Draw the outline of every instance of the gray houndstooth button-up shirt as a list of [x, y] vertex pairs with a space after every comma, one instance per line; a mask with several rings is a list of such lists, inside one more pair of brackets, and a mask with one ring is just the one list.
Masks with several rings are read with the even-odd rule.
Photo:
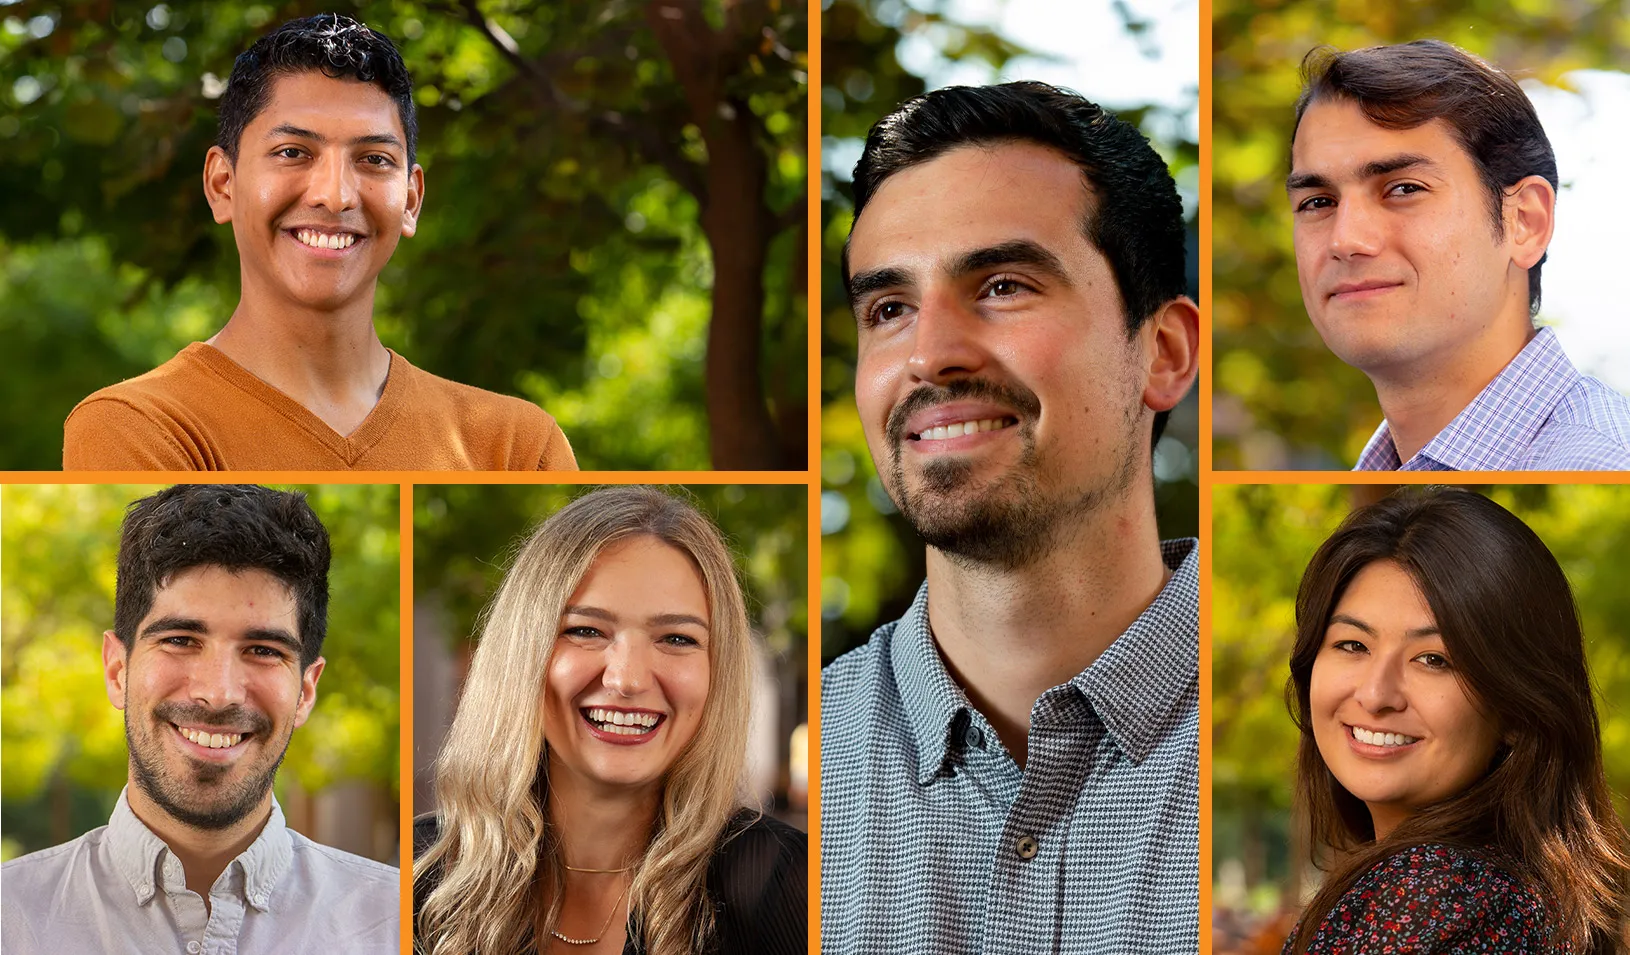
[[1163, 543], [1163, 557], [1175, 574], [1145, 612], [1086, 671], [1041, 695], [1032, 709], [1026, 768], [1020, 770], [989, 723], [947, 673], [928, 629], [926, 583], [903, 619], [879, 629], [869, 643], [835, 660], [822, 674], [821, 764], [822, 950], [827, 953], [1059, 953], [1063, 955], [1190, 955], [1198, 950], [1198, 556], [1194, 539]]

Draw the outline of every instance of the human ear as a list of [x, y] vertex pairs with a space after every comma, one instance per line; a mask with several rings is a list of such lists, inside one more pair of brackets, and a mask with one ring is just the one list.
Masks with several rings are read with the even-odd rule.
[[319, 657], [305, 669], [301, 679], [301, 695], [295, 713], [293, 725], [297, 729], [306, 722], [315, 703], [317, 683], [326, 664], [325, 658]]
[[1197, 307], [1188, 297], [1179, 297], [1168, 302], [1144, 323], [1139, 332], [1144, 341], [1144, 353], [1148, 369], [1143, 395], [1144, 405], [1157, 412], [1167, 411], [1176, 406], [1189, 389], [1198, 373], [1199, 349], [1199, 316]]
[[1542, 176], [1534, 175], [1525, 178], [1505, 191], [1502, 210], [1507, 242], [1511, 248], [1513, 264], [1523, 269], [1532, 269], [1544, 256], [1554, 231], [1555, 190]]
[[123, 710], [125, 706], [126, 692], [126, 682], [128, 658], [124, 645], [113, 630], [106, 630], [104, 634], [102, 653], [105, 687], [110, 703], [117, 709]]
[[408, 177], [408, 194], [403, 213], [401, 233], [403, 237], [411, 237], [416, 233], [417, 220], [421, 211], [424, 194], [424, 179], [422, 167], [415, 163]]
[[212, 146], [206, 155], [203, 173], [204, 193], [212, 211], [214, 221], [218, 224], [226, 224], [232, 221], [232, 195], [235, 182], [235, 171], [232, 162], [220, 146]]

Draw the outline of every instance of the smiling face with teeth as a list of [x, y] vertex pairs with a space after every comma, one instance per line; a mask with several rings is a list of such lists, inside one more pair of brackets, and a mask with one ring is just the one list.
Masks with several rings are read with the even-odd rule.
[[303, 724], [311, 711], [324, 660], [301, 668], [296, 599], [288, 586], [266, 571], [255, 569], [233, 572], [217, 566], [201, 566], [178, 572], [158, 589], [149, 612], [139, 625], [129, 653], [112, 630], [104, 635], [103, 661], [109, 701], [124, 711], [130, 758], [130, 805], [140, 818], [159, 813], [195, 829], [220, 830], [269, 809], [272, 781], [295, 728]]
[[1367, 565], [1354, 576], [1332, 613], [1323, 644], [1314, 659], [1309, 688], [1309, 709], [1319, 753], [1338, 782], [1368, 807], [1378, 835], [1383, 836], [1412, 812], [1463, 792], [1488, 772], [1501, 740], [1496, 723], [1477, 706], [1458, 677], [1433, 613], [1412, 576], [1395, 561], [1378, 561]]
[[424, 191], [422, 168], [407, 161], [406, 136], [396, 104], [378, 85], [302, 71], [274, 79], [269, 101], [243, 131], [235, 164], [218, 145], [210, 150], [204, 170], [205, 191], [217, 222], [232, 224], [241, 264], [244, 309], [337, 311], [350, 306], [365, 307], [371, 317], [375, 282], [402, 236], [413, 236]]
[[944, 551], [996, 562], [1018, 562], [1039, 552], [1062, 521], [1128, 500], [1131, 488], [1148, 486], [1151, 415], [1170, 405], [1149, 389], [1150, 322], [1129, 337], [1122, 299], [1108, 260], [1084, 233], [1092, 193], [1077, 165], [1060, 152], [1035, 143], [1008, 143], [958, 147], [892, 174], [882, 182], [854, 224], [849, 244], [850, 292], [858, 325], [857, 402], [868, 445], [891, 497], [928, 543]]
[[706, 592], [698, 569], [687, 554], [650, 536], [639, 536], [606, 546], [569, 598], [547, 670], [543, 706], [551, 788], [575, 785], [586, 790], [657, 787], [695, 735], [710, 690], [710, 619]]

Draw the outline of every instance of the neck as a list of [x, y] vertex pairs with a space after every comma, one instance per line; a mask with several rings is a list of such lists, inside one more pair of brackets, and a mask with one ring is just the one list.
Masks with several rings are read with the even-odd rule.
[[1378, 843], [1388, 837], [1407, 816], [1407, 813], [1386, 805], [1370, 804], [1368, 808], [1372, 818], [1372, 823], [1375, 833], [1375, 839]]
[[390, 367], [390, 355], [379, 340], [373, 324], [373, 289], [336, 309], [324, 310], [276, 300], [254, 288], [250, 275], [245, 274], [243, 296], [227, 324], [208, 342], [242, 367], [307, 408], [340, 434], [348, 435], [369, 415], [381, 396]]
[[1444, 428], [1519, 354], [1537, 332], [1526, 318], [1526, 298], [1522, 319], [1504, 318], [1473, 341], [1458, 343], [1453, 356], [1434, 354], [1403, 367], [1366, 371], [1373, 383], [1401, 463], [1409, 461]]
[[211, 888], [227, 866], [255, 841], [270, 818], [272, 796], [269, 790], [260, 803], [240, 820], [225, 829], [201, 830], [175, 819], [150, 798], [133, 777], [127, 786], [126, 799], [133, 813], [151, 831], [161, 839], [182, 865], [187, 888], [201, 896], [208, 908]]
[[927, 562], [929, 617], [934, 639], [950, 673], [991, 723], [1021, 768], [1026, 760], [1030, 712], [1040, 694], [1071, 679], [1092, 663], [1155, 599], [1169, 576], [1161, 556], [1152, 494], [1128, 494], [1110, 510], [1087, 515], [1071, 532], [1057, 535], [1056, 545], [1022, 567], [1013, 569], [967, 564], [930, 547]]
[[[566, 865], [582, 869], [618, 869], [638, 863], [649, 844], [657, 813], [660, 787], [609, 787], [590, 784], [555, 764], [550, 767], [548, 803], [551, 821], [558, 836], [563, 860]], [[584, 875], [592, 879], [611, 880], [611, 875]], [[568, 873], [575, 878], [579, 873]]]

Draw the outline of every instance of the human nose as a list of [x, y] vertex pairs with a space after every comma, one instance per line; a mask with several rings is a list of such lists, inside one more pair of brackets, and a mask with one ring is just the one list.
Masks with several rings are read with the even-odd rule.
[[325, 209], [334, 213], [340, 213], [356, 207], [360, 201], [356, 173], [349, 162], [339, 153], [330, 151], [321, 156], [314, 162], [310, 181], [307, 186], [307, 201], [311, 206]]
[[605, 666], [601, 679], [602, 684], [608, 689], [622, 696], [633, 697], [644, 691], [650, 683], [650, 667], [645, 650], [634, 641], [620, 636], [606, 648]]
[[922, 381], [938, 383], [976, 373], [984, 366], [987, 356], [984, 349], [984, 319], [951, 293], [929, 293], [921, 303], [913, 325], [912, 351], [908, 359], [908, 367], [913, 377]]
[[1376, 212], [1369, 204], [1358, 200], [1349, 200], [1340, 203], [1333, 212], [1329, 236], [1331, 254], [1337, 259], [1346, 259], [1355, 256], [1373, 256], [1379, 252], [1383, 243], [1381, 225]]
[[199, 656], [190, 672], [191, 676], [189, 695], [195, 701], [216, 710], [244, 702], [246, 697], [244, 675], [241, 662], [235, 653], [224, 649], [209, 649]]
[[1354, 699], [1368, 712], [1373, 713], [1402, 710], [1407, 708], [1407, 698], [1403, 692], [1402, 675], [1397, 661], [1387, 658], [1375, 658], [1370, 661], [1363, 671]]

